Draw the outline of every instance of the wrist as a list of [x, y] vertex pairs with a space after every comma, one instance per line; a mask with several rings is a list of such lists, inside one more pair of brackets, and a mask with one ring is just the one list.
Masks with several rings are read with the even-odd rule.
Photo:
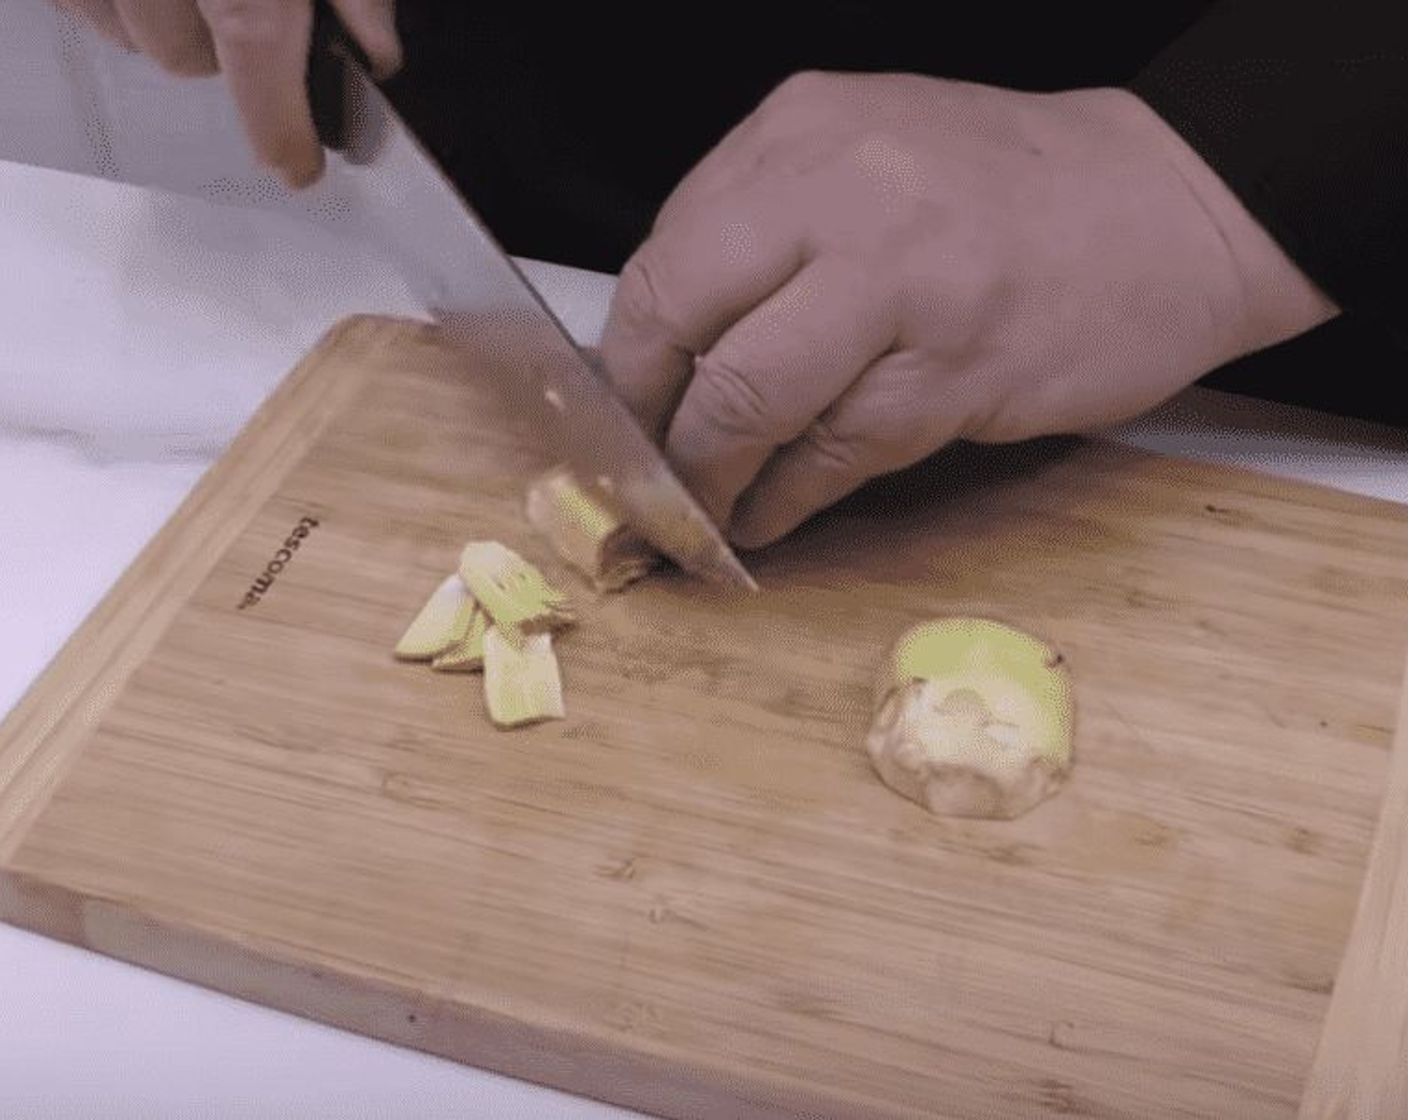
[[1286, 341], [1337, 316], [1340, 308], [1300, 267], [1232, 189], [1186, 139], [1136, 94], [1122, 89], [1099, 90], [1123, 124], [1143, 136], [1151, 154], [1182, 181], [1192, 204], [1205, 216], [1225, 250], [1223, 263], [1228, 301], [1226, 361]]

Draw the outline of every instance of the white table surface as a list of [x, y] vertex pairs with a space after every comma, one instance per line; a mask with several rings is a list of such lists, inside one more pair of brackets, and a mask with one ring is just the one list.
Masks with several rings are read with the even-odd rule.
[[[273, 387], [326, 329], [355, 311], [422, 316], [395, 272], [363, 246], [283, 216], [211, 205], [197, 199], [0, 161], [0, 635], [0, 714], [10, 708]], [[309, 1023], [0, 925], [0, 1117], [11, 1120], [251, 1118], [600, 1118], [638, 1115]], [[1114, 433], [1131, 443], [1408, 502], [1408, 435], [1224, 395], [1192, 391], [1151, 416]], [[539, 262], [523, 262], [574, 334], [595, 342], [615, 279]]]

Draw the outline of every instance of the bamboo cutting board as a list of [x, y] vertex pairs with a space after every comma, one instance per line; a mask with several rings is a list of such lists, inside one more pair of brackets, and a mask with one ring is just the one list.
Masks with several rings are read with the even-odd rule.
[[[1386, 780], [1408, 633], [1408, 512], [1389, 504], [1091, 441], [952, 452], [858, 494], [777, 547], [748, 558], [764, 592], [739, 602], [671, 572], [599, 599], [554, 560], [520, 515], [525, 482], [551, 460], [486, 385], [512, 356], [488, 328], [470, 374], [419, 324], [361, 317], [342, 325], [295, 371], [0, 728], [0, 916], [16, 924], [224, 991], [397, 1043], [669, 1117], [1290, 1117], [1297, 1113], [1354, 920]], [[863, 755], [871, 675], [889, 641], [917, 617], [964, 612], [1006, 619], [1058, 645], [1077, 688], [1076, 766], [1065, 790], [1015, 822], [940, 820], [883, 787]], [[531, 728], [496, 732], [484, 716], [480, 678], [393, 661], [390, 648], [470, 538], [504, 540], [573, 594], [581, 622], [559, 640], [568, 718]]]

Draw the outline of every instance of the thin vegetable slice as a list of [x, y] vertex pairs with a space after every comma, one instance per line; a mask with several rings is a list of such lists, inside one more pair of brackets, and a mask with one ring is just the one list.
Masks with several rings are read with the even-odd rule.
[[394, 655], [400, 660], [431, 661], [465, 638], [469, 632], [475, 612], [475, 599], [458, 575], [450, 575], [442, 581], [427, 600], [394, 647]]
[[482, 669], [484, 658], [484, 637], [488, 621], [483, 610], [476, 605], [468, 631], [460, 640], [435, 657], [431, 663], [432, 668], [439, 671], [473, 672]]
[[565, 717], [561, 680], [550, 631], [525, 635], [520, 644], [507, 639], [497, 625], [490, 625], [484, 633], [484, 684], [488, 713], [495, 726], [504, 729]]
[[520, 636], [553, 631], [575, 622], [575, 613], [571, 608], [564, 593], [550, 585], [539, 571], [515, 552], [496, 541], [471, 541], [462, 551], [458, 574], [485, 611], [494, 627], [500, 630], [509, 641], [517, 643]]

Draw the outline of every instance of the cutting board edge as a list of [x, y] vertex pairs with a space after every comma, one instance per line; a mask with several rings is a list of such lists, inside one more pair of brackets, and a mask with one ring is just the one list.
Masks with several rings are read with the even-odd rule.
[[1192, 454], [1150, 449], [1108, 434], [1086, 434], [1076, 437], [1085, 444], [1119, 450], [1132, 460], [1163, 463], [1193, 475], [1213, 475], [1232, 472], [1244, 478], [1257, 480], [1264, 489], [1279, 489], [1300, 498], [1314, 497], [1324, 504], [1332, 504], [1340, 510], [1360, 510], [1378, 515], [1388, 515], [1397, 521], [1408, 522], [1408, 503], [1380, 496], [1334, 486], [1328, 483], [1287, 474], [1281, 474], [1259, 466], [1226, 463], [1218, 460], [1201, 458]]
[[[722, 1062], [711, 1066], [680, 1052], [652, 1055], [635, 1039], [613, 1043], [607, 1036], [544, 1026], [444, 998], [429, 998], [408, 988], [332, 966], [309, 967], [262, 938], [225, 935], [153, 909], [138, 910], [122, 900], [102, 897], [10, 867], [0, 867], [0, 922], [209, 991], [345, 1031], [373, 1042], [404, 1048], [619, 1108], [681, 1120], [812, 1120], [820, 1116], [844, 1116], [849, 1120], [968, 1120], [957, 1113], [894, 1106], [848, 1094], [821, 1094], [809, 1083], [780, 1076], [740, 1078], [738, 1069]], [[555, 1077], [544, 1068], [554, 1066], [565, 1071]]]
[[[119, 693], [127, 677], [158, 642], [169, 621], [273, 493], [289, 468], [311, 448], [325, 425], [335, 417], [345, 397], [356, 392], [365, 378], [317, 378], [318, 366], [351, 338], [366, 335], [364, 345], [389, 345], [393, 338], [378, 338], [418, 321], [357, 314], [336, 322], [266, 398], [157, 533], [138, 554], [41, 671], [0, 725], [0, 867], [22, 841], [25, 826], [38, 814], [65, 771], [67, 763]], [[259, 462], [247, 453], [273, 432], [279, 433], [281, 455]], [[208, 532], [193, 532], [190, 527], [208, 524]]]
[[1397, 887], [1408, 870], [1408, 667], [1406, 663], [1387, 776], [1369, 860], [1360, 889], [1354, 919], [1343, 951], [1309, 1073], [1305, 1079], [1298, 1120], [1324, 1120], [1362, 1116], [1392, 1120], [1408, 1114], [1408, 1057], [1408, 997], [1401, 993], [1402, 950], [1408, 943], [1408, 892]]

